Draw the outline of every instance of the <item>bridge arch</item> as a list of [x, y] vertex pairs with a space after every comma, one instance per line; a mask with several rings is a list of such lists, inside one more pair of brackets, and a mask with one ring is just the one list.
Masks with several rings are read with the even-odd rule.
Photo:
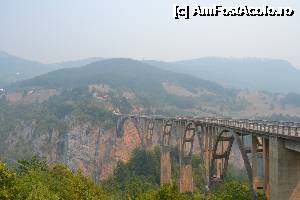
[[145, 129], [145, 134], [143, 135], [141, 135], [141, 137], [143, 140], [143, 144], [145, 148], [151, 148], [151, 147], [153, 144], [154, 127], [154, 122], [155, 124], [154, 120], [150, 120], [145, 123], [146, 128], [145, 126], [146, 131]]
[[118, 138], [123, 137], [124, 133], [124, 127], [127, 121], [128, 122], [134, 123], [133, 124], [138, 133], [139, 138], [142, 144], [143, 140], [143, 132], [142, 127], [143, 125], [139, 123], [141, 123], [138, 119], [133, 117], [121, 117], [117, 119], [116, 131], [116, 135]]
[[212, 187], [219, 183], [221, 181], [223, 181], [226, 175], [228, 164], [229, 158], [234, 140], [234, 136], [227, 130], [220, 130], [218, 134], [217, 132], [217, 137], [215, 143], [213, 147], [211, 165], [209, 180], [210, 187]]
[[253, 181], [252, 168], [244, 144], [240, 138], [242, 134], [238, 132], [233, 131], [229, 129], [221, 129], [218, 133], [212, 150], [211, 165], [209, 171], [209, 181], [208, 185], [210, 189], [216, 187], [219, 183], [223, 182], [227, 171], [229, 158], [232, 148], [234, 141], [236, 141], [243, 160], [244, 165], [247, 173], [249, 183], [251, 187], [250, 188], [253, 198], [256, 200], [257, 196], [256, 192], [251, 185]]
[[168, 120], [165, 124], [163, 128], [163, 133], [162, 142], [161, 146], [164, 147], [169, 148], [170, 146], [171, 135], [172, 129], [173, 124], [172, 121]]

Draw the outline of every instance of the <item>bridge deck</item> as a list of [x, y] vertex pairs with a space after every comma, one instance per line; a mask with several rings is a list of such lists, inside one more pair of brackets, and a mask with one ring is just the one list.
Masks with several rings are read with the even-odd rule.
[[199, 118], [195, 117], [170, 117], [155, 115], [136, 115], [116, 114], [119, 116], [135, 118], [141, 118], [151, 120], [167, 121], [171, 121], [179, 123], [183, 123], [192, 122], [197, 126], [204, 125], [216, 126], [216, 127], [228, 129], [242, 133], [270, 137], [277, 137], [300, 141], [300, 122], [289, 122], [269, 121], [261, 120], [239, 119], [224, 118], [204, 117]]

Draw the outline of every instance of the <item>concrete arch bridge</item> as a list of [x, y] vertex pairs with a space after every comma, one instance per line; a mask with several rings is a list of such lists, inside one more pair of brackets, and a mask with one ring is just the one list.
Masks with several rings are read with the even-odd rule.
[[[229, 156], [232, 149], [233, 142], [236, 141], [246, 169], [249, 182], [254, 187], [251, 187], [253, 199], [257, 198], [256, 190], [263, 189], [268, 199], [275, 200], [279, 200], [300, 199], [300, 123], [286, 122], [266, 121], [242, 119], [216, 118], [169, 117], [159, 116], [132, 115], [117, 114], [117, 122], [116, 127], [117, 137], [122, 135], [124, 123], [128, 120], [133, 122], [137, 130], [143, 147], [150, 148], [153, 144], [153, 137], [156, 132], [161, 148], [161, 184], [171, 183], [171, 168], [170, 141], [175, 139], [179, 148], [180, 172], [179, 187], [181, 192], [193, 192], [192, 162], [192, 155], [194, 146], [199, 144], [200, 150], [200, 155], [203, 161], [206, 184], [208, 190], [223, 182], [227, 171]], [[258, 172], [262, 165], [262, 171]], [[198, 142], [195, 144], [196, 138]]]

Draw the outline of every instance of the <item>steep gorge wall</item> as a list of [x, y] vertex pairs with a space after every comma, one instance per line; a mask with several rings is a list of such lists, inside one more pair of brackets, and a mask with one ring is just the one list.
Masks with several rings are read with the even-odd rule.
[[43, 132], [36, 133], [36, 127], [35, 122], [19, 123], [16, 127], [13, 133], [9, 134], [5, 141], [6, 150], [0, 154], [18, 159], [29, 158], [35, 154], [42, 157], [46, 157], [48, 162], [51, 164], [56, 163], [64, 163], [74, 170], [80, 169], [84, 175], [92, 177], [97, 182], [108, 177], [112, 174], [114, 168], [118, 160], [126, 162], [128, 161], [133, 150], [140, 145], [141, 142], [136, 129], [132, 123], [128, 121], [124, 126], [124, 133], [122, 138], [117, 138], [115, 132], [115, 127], [107, 128], [101, 123], [97, 124], [79, 121], [73, 118], [69, 118], [65, 120], [67, 125], [66, 131], [62, 132], [59, 131], [54, 128], [50, 128]]

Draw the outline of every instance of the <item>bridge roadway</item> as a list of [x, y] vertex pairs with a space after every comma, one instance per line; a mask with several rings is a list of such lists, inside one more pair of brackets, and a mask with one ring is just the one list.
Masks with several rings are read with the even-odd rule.
[[289, 140], [300, 141], [300, 122], [287, 122], [273, 121], [261, 120], [239, 119], [226, 118], [204, 117], [186, 117], [182, 116], [174, 117], [169, 117], [158, 115], [129, 115], [119, 114], [118, 116], [124, 117], [135, 118], [140, 118], [148, 120], [162, 121], [183, 122], [191, 122], [198, 126], [204, 125], [217, 126], [220, 128], [230, 129], [234, 131], [243, 131], [248, 133], [259, 136], [275, 137], [284, 138]]
[[151, 148], [154, 142], [153, 138], [155, 134], [158, 139], [157, 143], [161, 145], [161, 184], [171, 183], [171, 160], [170, 147], [172, 138], [178, 146], [180, 158], [180, 174], [179, 187], [181, 192], [193, 192], [192, 161], [193, 147], [197, 144], [193, 141], [197, 138], [204, 169], [203, 173], [206, 184], [207, 192], [223, 182], [227, 171], [229, 158], [234, 141], [235, 141], [240, 152], [246, 169], [251, 188], [253, 199], [257, 199], [257, 190], [264, 190], [267, 199], [276, 200], [287, 200], [300, 199], [300, 123], [242, 119], [203, 117], [170, 117], [155, 115], [133, 115], [119, 114], [115, 113], [118, 119], [117, 121], [116, 132], [118, 136], [122, 135], [124, 124], [127, 120], [132, 121], [138, 131], [142, 144], [143, 148]]

